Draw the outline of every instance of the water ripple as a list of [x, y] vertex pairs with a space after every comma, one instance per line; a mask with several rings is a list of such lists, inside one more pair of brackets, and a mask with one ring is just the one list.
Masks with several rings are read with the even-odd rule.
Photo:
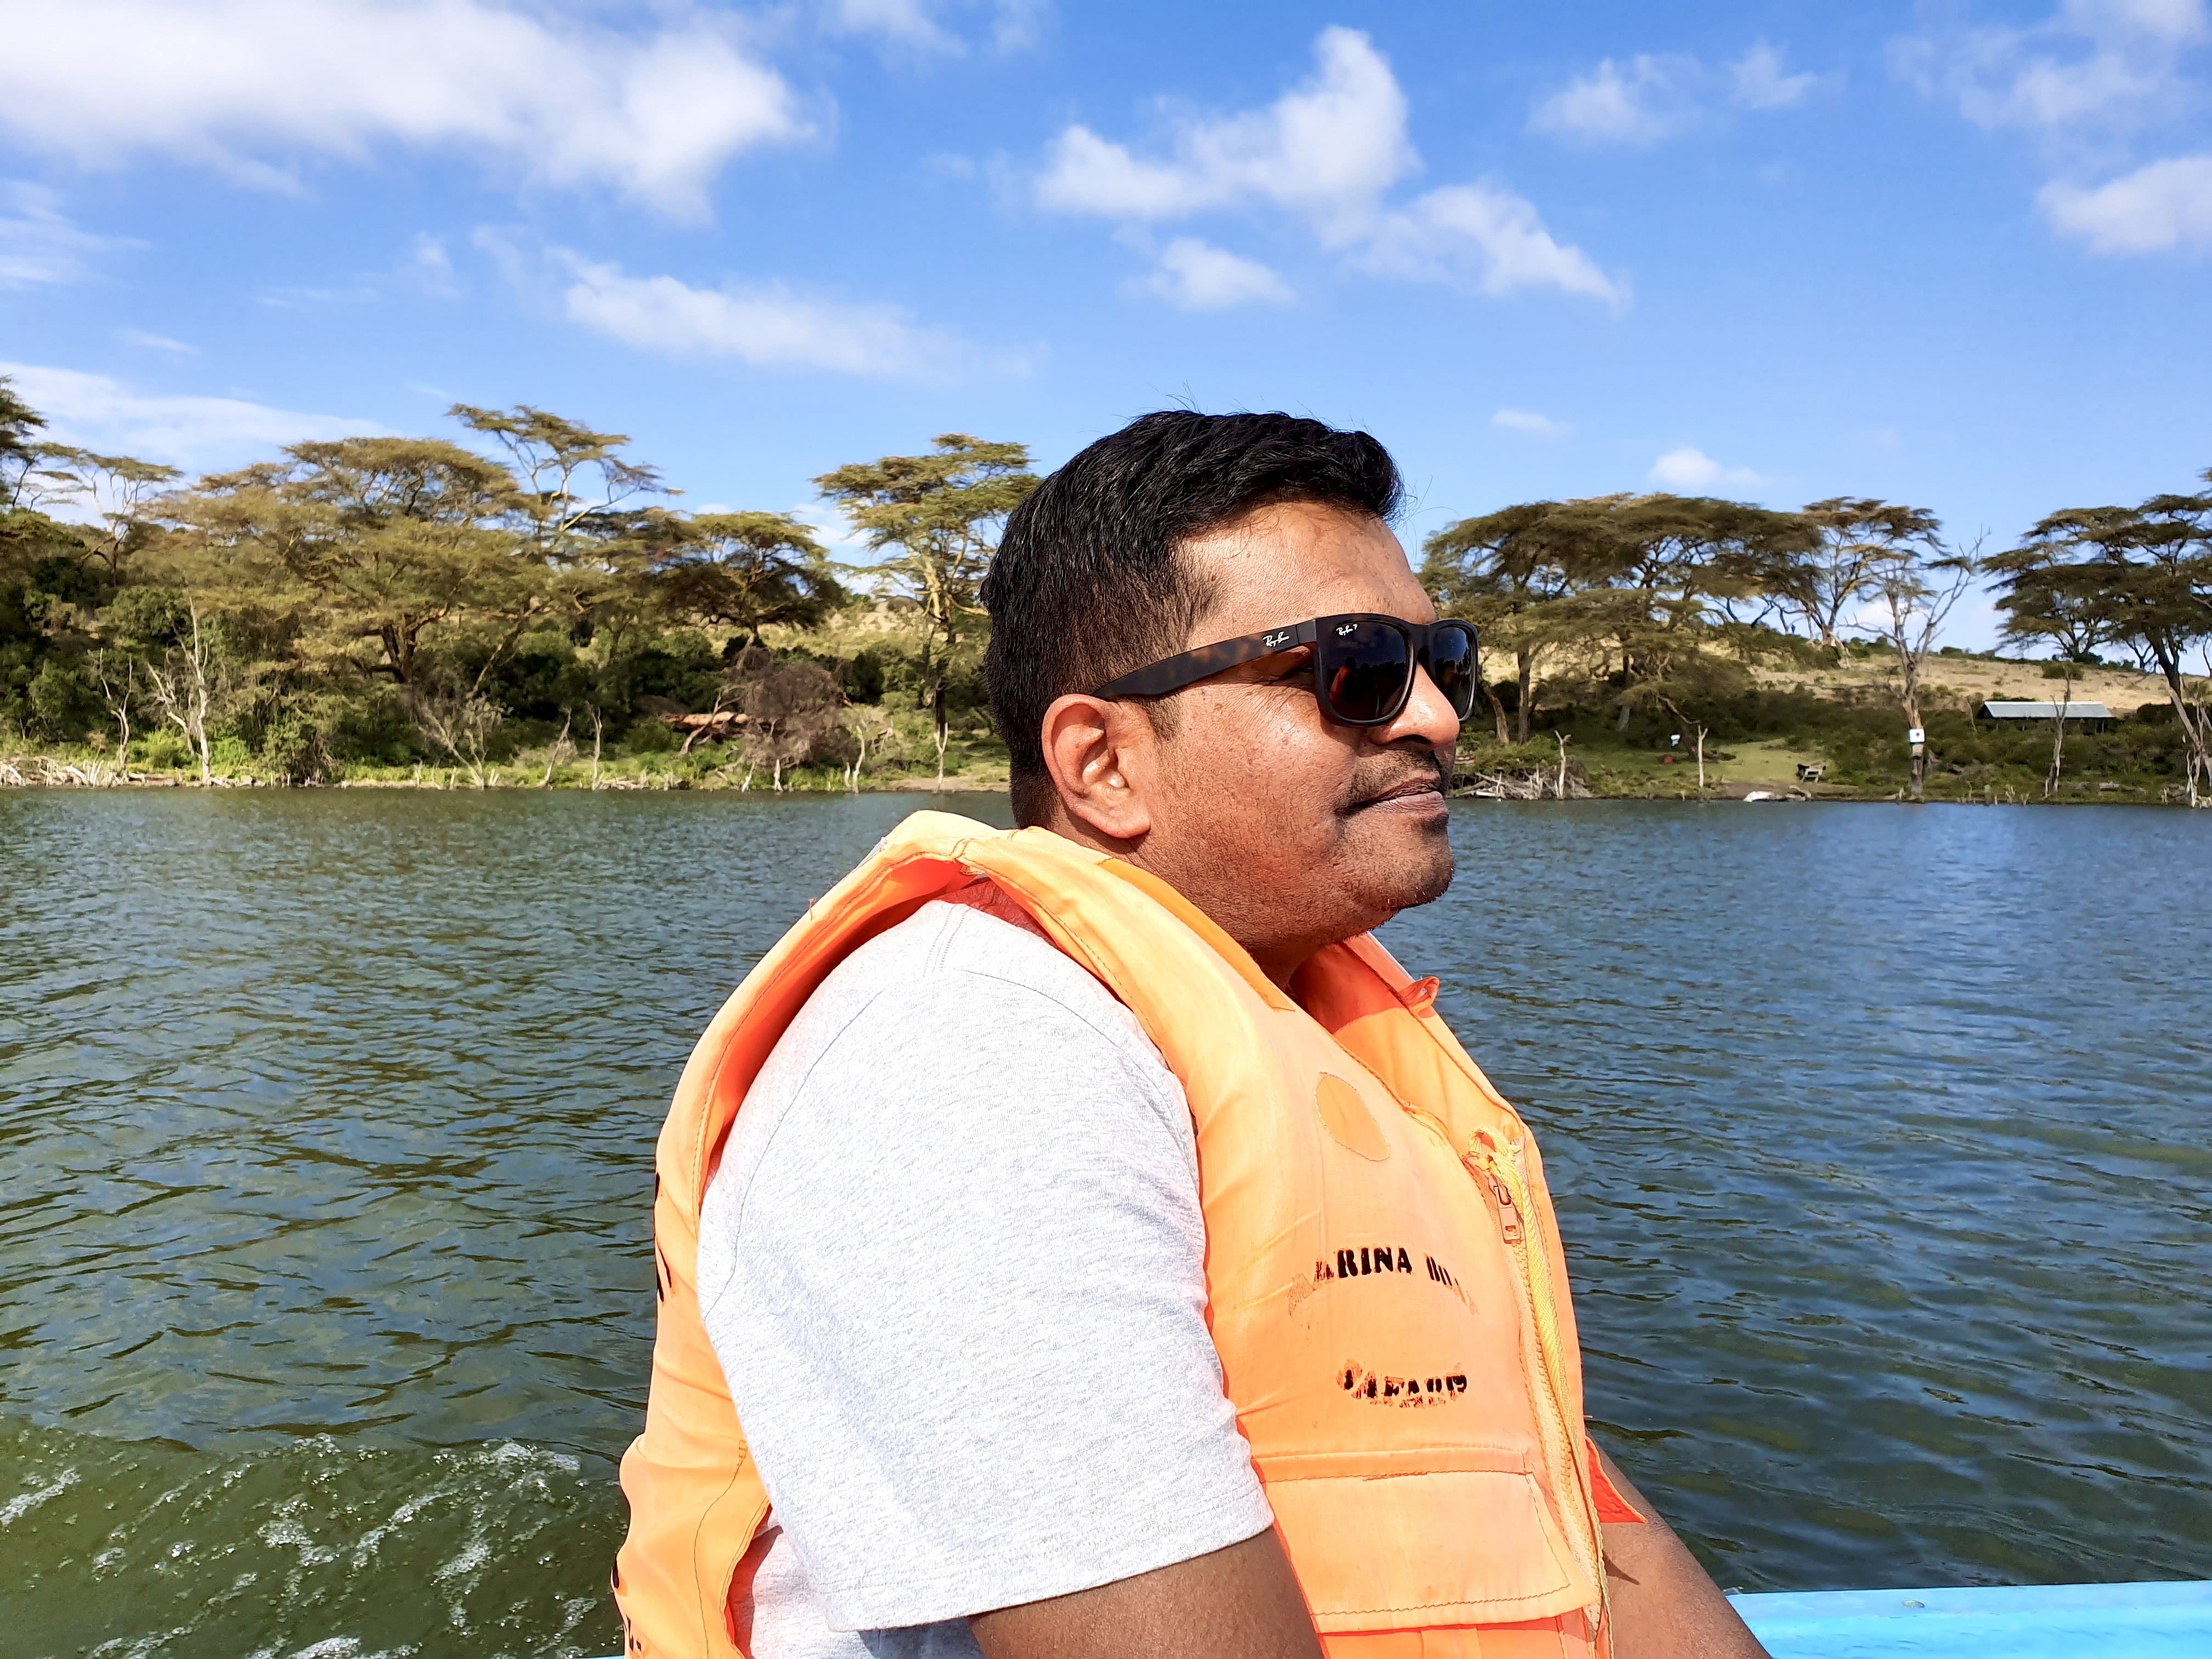
[[[647, 1237], [653, 1137], [688, 1043], [757, 953], [915, 803], [904, 799], [15, 793], [0, 802], [0, 1625], [25, 1653], [377, 1655], [611, 1650], [604, 1571], [622, 1523], [611, 1464], [639, 1421], [653, 1297]], [[2212, 1575], [2212, 1315], [2203, 1291], [2212, 1237], [2204, 912], [2212, 822], [2181, 812], [1462, 805], [1453, 819], [1462, 875], [1449, 899], [1392, 924], [1392, 948], [1443, 981], [1445, 1013], [1541, 1131], [1574, 1266], [1598, 1431], [1729, 1583], [1767, 1588]]]

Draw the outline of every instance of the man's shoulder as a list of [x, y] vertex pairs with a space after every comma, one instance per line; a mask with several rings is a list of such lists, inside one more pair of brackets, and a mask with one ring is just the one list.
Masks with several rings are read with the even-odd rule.
[[897, 1025], [903, 1041], [937, 1035], [956, 1042], [986, 1028], [1056, 1012], [1079, 1021], [1121, 1048], [1134, 1042], [1154, 1054], [1133, 1017], [1096, 978], [1061, 951], [1011, 905], [980, 898], [933, 902], [848, 953], [810, 998], [786, 1035], [788, 1047], [817, 1050], [844, 1038], [865, 1038], [871, 1030]]
[[[851, 951], [806, 1000], [752, 1081], [706, 1196], [702, 1218], [702, 1285], [734, 1270], [735, 1231], [805, 1229], [831, 1190], [847, 1203], [864, 1196], [872, 1215], [956, 1208], [982, 1164], [1006, 1162], [1049, 1187], [1069, 1159], [1098, 1169], [1158, 1165], [1195, 1186], [1194, 1147], [1181, 1086], [1130, 1013], [1095, 979], [1041, 935], [969, 905], [933, 902]], [[1010, 1205], [1017, 1196], [1001, 1187], [993, 1201]]]

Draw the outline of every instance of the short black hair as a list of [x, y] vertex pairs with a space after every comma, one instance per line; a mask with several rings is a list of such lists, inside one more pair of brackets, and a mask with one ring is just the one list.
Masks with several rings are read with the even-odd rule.
[[1011, 515], [981, 593], [993, 624], [984, 668], [992, 713], [1011, 753], [1013, 809], [1018, 823], [1042, 823], [1054, 799], [1041, 741], [1042, 715], [1059, 696], [1085, 691], [1181, 649], [1213, 597], [1210, 582], [1179, 556], [1184, 544], [1268, 505], [1307, 501], [1388, 521], [1398, 510], [1403, 489], [1396, 465], [1373, 436], [1281, 413], [1210, 416], [1183, 410], [1148, 414], [1085, 448], [1045, 481]]

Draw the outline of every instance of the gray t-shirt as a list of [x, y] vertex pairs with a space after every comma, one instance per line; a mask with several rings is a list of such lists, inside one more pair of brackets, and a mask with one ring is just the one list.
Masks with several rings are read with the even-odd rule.
[[703, 1203], [698, 1266], [702, 1310], [774, 1508], [775, 1529], [755, 1545], [750, 1650], [760, 1659], [945, 1659], [978, 1655], [964, 1616], [1084, 1589], [1191, 1559], [1256, 1535], [1273, 1519], [1227, 1401], [1206, 1322], [1205, 1243], [1192, 1123], [1182, 1089], [1127, 1009], [1000, 899], [994, 908], [937, 902], [856, 951], [830, 975], [787, 1030], [753, 1086]]

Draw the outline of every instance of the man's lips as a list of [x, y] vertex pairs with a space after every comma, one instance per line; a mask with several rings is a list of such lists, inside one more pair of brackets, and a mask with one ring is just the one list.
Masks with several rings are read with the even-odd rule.
[[1441, 804], [1443, 798], [1443, 781], [1439, 775], [1432, 773], [1409, 779], [1382, 792], [1365, 798], [1357, 804], [1354, 810], [1401, 804], [1425, 805], [1431, 802]]

